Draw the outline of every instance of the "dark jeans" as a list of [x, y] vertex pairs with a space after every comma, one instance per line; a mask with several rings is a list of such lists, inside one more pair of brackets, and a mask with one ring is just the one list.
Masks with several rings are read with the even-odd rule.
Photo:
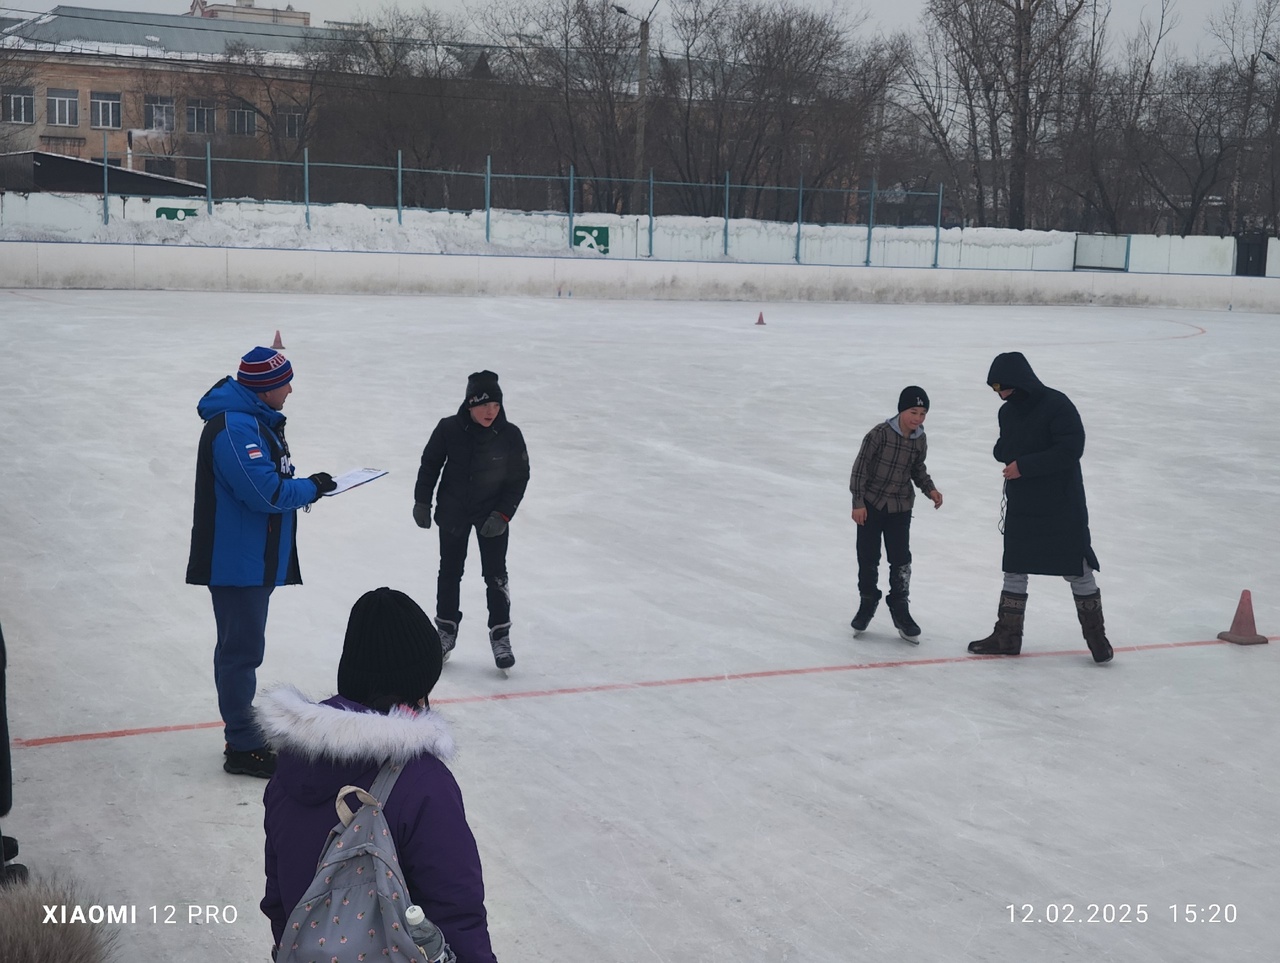
[[903, 569], [910, 565], [912, 559], [909, 541], [912, 513], [908, 511], [892, 513], [867, 505], [867, 522], [857, 528], [856, 547], [858, 566], [858, 595], [875, 595], [878, 591], [878, 572], [882, 539], [890, 570], [890, 589], [889, 602], [896, 601], [896, 585], [902, 580], [894, 580], [895, 570]]
[[479, 536], [479, 525], [467, 527], [458, 533], [439, 527], [440, 561], [437, 589], [437, 618], [458, 622], [462, 616], [459, 607], [460, 584], [463, 574], [471, 532], [476, 531], [483, 576], [485, 580], [489, 628], [510, 622], [510, 602], [506, 564], [509, 529], [500, 535], [489, 537]]
[[256, 689], [256, 670], [262, 663], [265, 647], [265, 630], [270, 596], [275, 586], [209, 586], [217, 628], [217, 642], [214, 654], [214, 672], [220, 713], [225, 725], [225, 740], [232, 750], [245, 751], [262, 747], [263, 738], [253, 719], [252, 704]]

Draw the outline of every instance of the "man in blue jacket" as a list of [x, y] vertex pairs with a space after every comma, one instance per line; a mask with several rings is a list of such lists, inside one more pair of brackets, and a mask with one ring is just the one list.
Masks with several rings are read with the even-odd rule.
[[329, 474], [323, 472], [296, 480], [284, 431], [286, 419], [281, 410], [292, 389], [293, 370], [290, 362], [274, 348], [256, 347], [242, 358], [236, 377], [224, 377], [202, 397], [196, 409], [205, 423], [198, 450], [191, 546], [186, 582], [209, 586], [217, 628], [214, 670], [220, 713], [225, 725], [224, 769], [229, 773], [268, 778], [275, 769], [275, 755], [265, 747], [252, 715], [257, 669], [263, 660], [269, 599], [276, 585], [301, 584], [296, 544], [296, 509], [306, 507], [337, 487]]

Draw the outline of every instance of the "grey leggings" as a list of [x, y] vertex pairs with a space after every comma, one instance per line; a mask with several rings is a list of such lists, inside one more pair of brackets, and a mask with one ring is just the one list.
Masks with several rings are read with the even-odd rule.
[[[1082, 561], [1082, 574], [1078, 576], [1063, 576], [1069, 583], [1074, 596], [1084, 596], [1091, 595], [1099, 591], [1093, 572], [1087, 561]], [[1028, 594], [1029, 578], [1028, 574], [1007, 572], [1004, 575], [1003, 592], [1024, 595]]]

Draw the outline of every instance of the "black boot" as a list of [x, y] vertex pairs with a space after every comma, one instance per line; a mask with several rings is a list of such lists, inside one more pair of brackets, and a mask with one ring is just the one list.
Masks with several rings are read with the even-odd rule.
[[1111, 661], [1113, 657], [1113, 649], [1105, 634], [1103, 615], [1101, 605], [1100, 590], [1086, 596], [1074, 596], [1077, 613], [1083, 635], [1095, 662], [1100, 664]]
[[985, 638], [969, 643], [968, 651], [977, 654], [1019, 655], [1021, 649], [1027, 594], [1021, 593], [1002, 592], [998, 610], [998, 617], [992, 634]]
[[911, 566], [909, 564], [900, 566], [891, 566], [889, 575], [890, 591], [886, 601], [895, 627], [903, 639], [914, 644], [918, 644], [921, 629], [911, 616], [908, 603], [911, 572]]
[[882, 593], [877, 589], [871, 594], [861, 594], [859, 608], [851, 623], [855, 636], [860, 635], [867, 628], [877, 609]]

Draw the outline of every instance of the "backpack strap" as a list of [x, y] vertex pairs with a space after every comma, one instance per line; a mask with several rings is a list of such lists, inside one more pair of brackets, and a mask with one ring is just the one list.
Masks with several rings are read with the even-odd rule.
[[346, 796], [354, 794], [363, 805], [382, 806], [388, 798], [404, 766], [395, 764], [389, 759], [383, 764], [369, 791], [357, 786], [346, 785], [338, 792], [335, 804], [338, 817], [344, 827], [349, 826], [354, 817], [354, 813], [345, 801]]

